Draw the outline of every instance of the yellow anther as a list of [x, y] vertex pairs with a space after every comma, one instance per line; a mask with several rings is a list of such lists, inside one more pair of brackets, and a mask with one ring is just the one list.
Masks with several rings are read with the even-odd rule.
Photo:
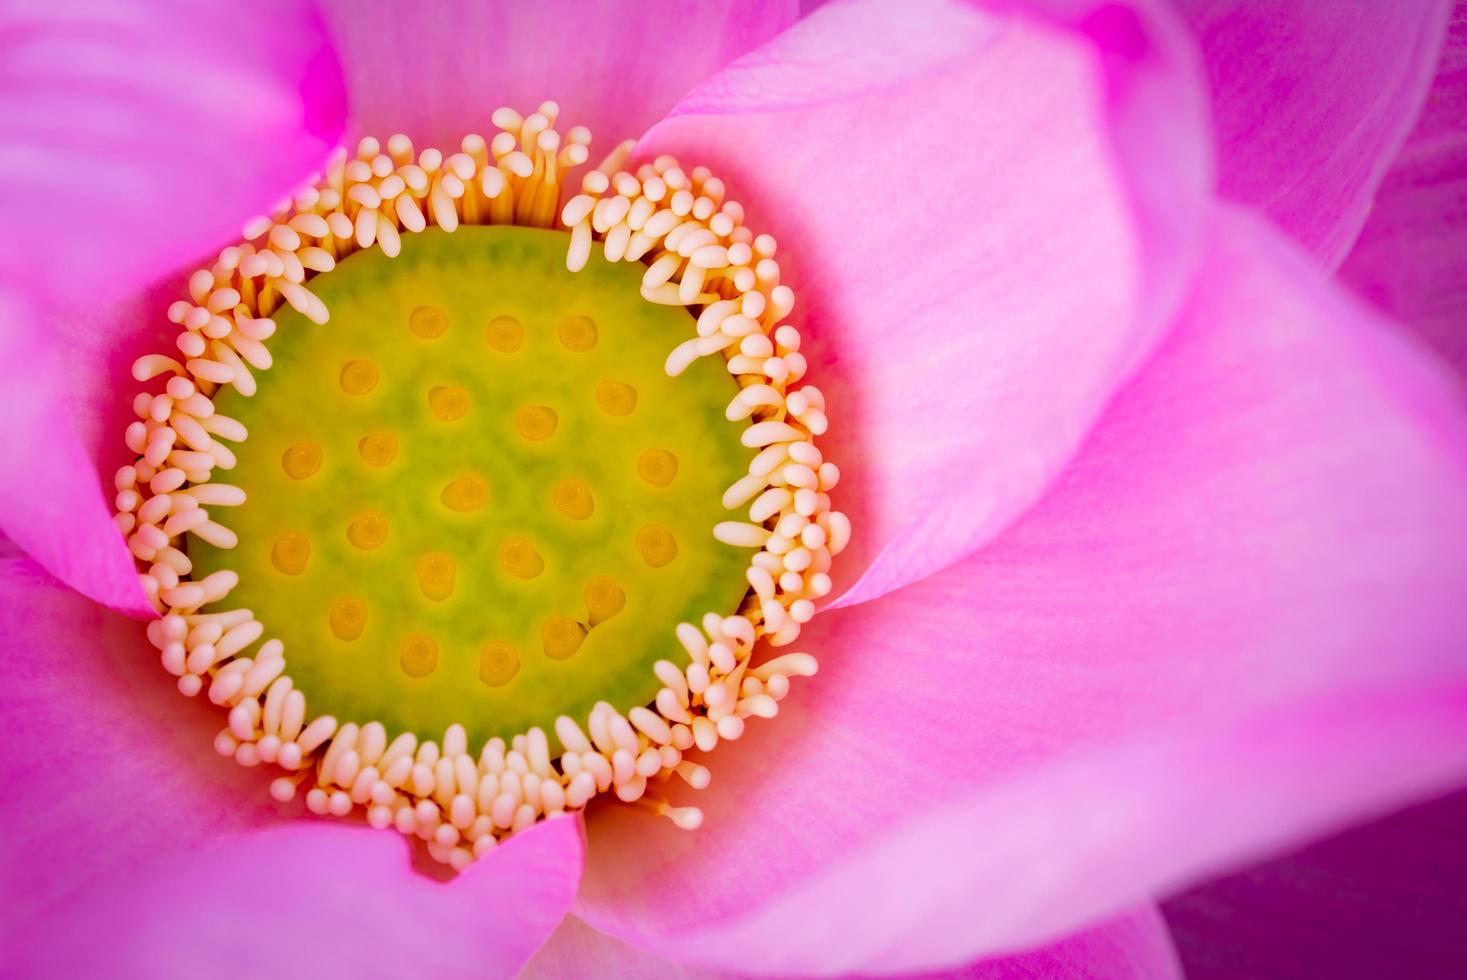
[[636, 464], [638, 475], [648, 483], [660, 487], [668, 486], [676, 476], [678, 465], [677, 457], [665, 449], [648, 449], [639, 455]]
[[431, 638], [422, 634], [411, 634], [402, 642], [400, 653], [400, 664], [402, 669], [410, 678], [421, 678], [427, 676], [436, 669], [438, 660], [438, 644]]
[[580, 647], [587, 632], [583, 625], [567, 616], [556, 614], [548, 618], [541, 627], [542, 643], [545, 655], [553, 660], [564, 660], [575, 654]]
[[329, 611], [328, 620], [330, 628], [334, 635], [344, 641], [354, 641], [362, 634], [368, 617], [367, 605], [360, 599], [353, 597], [345, 597], [334, 600]]
[[544, 406], [523, 406], [516, 412], [516, 428], [524, 438], [534, 441], [540, 441], [550, 437], [556, 430], [558, 423], [558, 416], [554, 409]]
[[380, 368], [373, 361], [360, 359], [346, 362], [341, 369], [339, 380], [343, 391], [351, 395], [360, 395], [368, 393], [377, 387], [380, 380]]
[[677, 546], [675, 538], [667, 529], [659, 525], [649, 524], [638, 530], [635, 541], [636, 549], [647, 564], [655, 568], [663, 567], [672, 561], [677, 555]]
[[418, 560], [416, 572], [420, 588], [425, 597], [433, 601], [443, 601], [454, 591], [456, 580], [456, 565], [452, 557], [436, 552], [425, 555]]
[[292, 446], [285, 450], [281, 458], [282, 469], [290, 478], [298, 480], [305, 479], [313, 475], [320, 469], [323, 459], [323, 452], [321, 446], [313, 442], [304, 442]]
[[501, 315], [493, 318], [486, 328], [486, 341], [491, 348], [501, 353], [513, 353], [523, 346], [525, 331], [523, 324], [513, 316]]
[[361, 457], [369, 466], [384, 466], [390, 464], [397, 456], [399, 449], [399, 443], [396, 435], [392, 431], [383, 430], [366, 435], [359, 440], [358, 447]]
[[310, 541], [302, 532], [288, 531], [278, 537], [272, 549], [271, 562], [276, 569], [285, 574], [297, 575], [303, 572], [308, 562], [310, 554]]
[[445, 421], [456, 421], [462, 418], [468, 411], [470, 399], [467, 390], [457, 386], [436, 386], [429, 390], [428, 399], [431, 411], [439, 419]]
[[481, 653], [479, 677], [484, 684], [491, 687], [500, 687], [508, 683], [519, 670], [520, 662], [517, 651], [509, 644], [502, 641], [491, 641], [485, 645]]
[[438, 307], [430, 305], [416, 307], [411, 313], [409, 319], [409, 328], [412, 333], [419, 337], [426, 339], [432, 339], [442, 336], [449, 327], [449, 318], [446, 312]]
[[597, 327], [592, 319], [583, 315], [573, 315], [561, 320], [557, 328], [558, 338], [565, 348], [573, 352], [585, 352], [594, 348], [597, 342]]
[[606, 413], [613, 416], [627, 416], [634, 410], [637, 402], [637, 393], [634, 387], [624, 382], [615, 380], [603, 380], [597, 385], [595, 395], [598, 406]]
[[588, 584], [585, 591], [585, 600], [588, 612], [588, 622], [594, 627], [616, 615], [625, 607], [626, 594], [612, 578], [603, 575], [592, 579]]
[[483, 478], [475, 474], [467, 474], [457, 478], [445, 486], [440, 496], [442, 503], [451, 510], [462, 513], [477, 510], [488, 501], [488, 487]]
[[368, 510], [361, 513], [351, 521], [347, 529], [347, 538], [352, 545], [361, 550], [372, 550], [381, 546], [387, 538], [389, 529], [387, 518], [382, 512], [374, 510]]
[[504, 541], [499, 552], [499, 559], [503, 568], [512, 575], [526, 580], [538, 577], [544, 570], [544, 561], [529, 541], [521, 536], [511, 536]]
[[568, 478], [559, 482], [553, 489], [552, 498], [555, 507], [566, 516], [576, 520], [587, 520], [594, 511], [594, 500], [588, 487], [578, 479]]

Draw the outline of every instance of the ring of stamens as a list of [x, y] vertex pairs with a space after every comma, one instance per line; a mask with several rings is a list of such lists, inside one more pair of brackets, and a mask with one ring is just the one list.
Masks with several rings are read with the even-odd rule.
[[[698, 809], [668, 805], [655, 788], [674, 774], [700, 789], [710, 772], [684, 755], [741, 736], [747, 717], [774, 717], [793, 677], [814, 674], [814, 657], [794, 652], [753, 664], [754, 644], [789, 645], [831, 587], [830, 563], [850, 539], [850, 522], [829, 504], [839, 473], [814, 444], [827, 427], [823, 394], [806, 384], [799, 332], [786, 322], [794, 295], [781, 281], [774, 240], [744, 227], [742, 209], [705, 167], [684, 171], [671, 156], [624, 170], [631, 143], [624, 143], [581, 179], [581, 192], [560, 203], [568, 172], [587, 162], [590, 133], [576, 126], [562, 139], [553, 127], [559, 108], [547, 102], [529, 116], [498, 109], [493, 140], [468, 135], [457, 154], [415, 150], [406, 136], [362, 140], [353, 159], [340, 150], [326, 171], [269, 216], [248, 223], [243, 240], [189, 279], [190, 298], [171, 305], [181, 357], [153, 353], [136, 360], [132, 374], [157, 389], [137, 395], [125, 440], [137, 459], [116, 473], [116, 523], [138, 563], [142, 588], [160, 615], [146, 630], [184, 695], [206, 695], [229, 713], [214, 748], [245, 766], [270, 764], [286, 772], [270, 784], [276, 800], [292, 800], [303, 786], [309, 811], [343, 817], [362, 811], [368, 823], [421, 838], [434, 858], [460, 869], [514, 832], [610, 792], [692, 829], [702, 821]], [[517, 225], [568, 230], [567, 269], [579, 271], [599, 243], [608, 261], [643, 263], [642, 297], [649, 302], [690, 308], [693, 335], [671, 350], [664, 370], [676, 377], [698, 358], [719, 354], [739, 388], [725, 415], [746, 424], [740, 442], [756, 453], [746, 474], [725, 491], [721, 504], [748, 517], [716, 523], [712, 535], [727, 546], [751, 550], [745, 599], [730, 615], [711, 612], [674, 630], [689, 662], [656, 661], [657, 697], [624, 711], [602, 701], [581, 721], [561, 715], [553, 725], [559, 753], [539, 726], [470, 751], [464, 726], [452, 723], [438, 742], [312, 712], [287, 672], [284, 644], [245, 608], [217, 611], [240, 581], [232, 570], [192, 578], [189, 536], [221, 550], [236, 546], [234, 533], [210, 517], [214, 508], [241, 505], [245, 492], [214, 477], [234, 467], [245, 427], [215, 410], [214, 397], [225, 385], [248, 398], [271, 363], [272, 313], [283, 303], [318, 324], [330, 313], [308, 284], [348, 254], [375, 246], [390, 258], [400, 254], [403, 235], [434, 226], [451, 233], [461, 224]], [[410, 676], [431, 671], [439, 653], [432, 637], [412, 635], [401, 646], [401, 668]], [[309, 540], [286, 532], [274, 541], [269, 560], [286, 575], [309, 562]], [[664, 530], [650, 524], [637, 534], [636, 549], [651, 567], [672, 560], [677, 545]], [[514, 673], [516, 651], [490, 642], [481, 653], [480, 678], [487, 685]], [[288, 448], [279, 462], [286, 475], [306, 479], [323, 464], [319, 445]], [[677, 462], [650, 449], [636, 460], [637, 474], [654, 487], [672, 481]], [[330, 628], [342, 637], [363, 629], [367, 610], [345, 598], [330, 608]], [[365, 465], [387, 465], [398, 450], [389, 433], [373, 433], [356, 446]], [[482, 503], [484, 487], [462, 480], [443, 489], [445, 507], [470, 509]], [[339, 378], [343, 391], [370, 391], [378, 382], [372, 364], [346, 364]], [[513, 351], [525, 338], [512, 322], [494, 321], [484, 333], [494, 350]], [[609, 416], [629, 411], [634, 394], [610, 384], [597, 390], [597, 402]], [[451, 579], [451, 565], [429, 555], [417, 573], [428, 593]], [[545, 651], [571, 651], [577, 638], [571, 625], [545, 623]], [[372, 548], [385, 529], [366, 513], [348, 531], [357, 547]], [[462, 392], [437, 390], [428, 397], [440, 419], [463, 414]], [[555, 504], [572, 519], [588, 505], [579, 488], [557, 487]], [[531, 411], [515, 422], [531, 440], [554, 422]], [[594, 326], [564, 322], [560, 342], [573, 351]], [[509, 569], [534, 561], [510, 540], [499, 556]], [[409, 324], [423, 338], [443, 329], [430, 310]]]

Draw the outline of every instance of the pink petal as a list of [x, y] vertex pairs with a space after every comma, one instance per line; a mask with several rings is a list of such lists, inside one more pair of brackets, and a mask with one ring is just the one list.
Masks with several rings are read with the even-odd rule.
[[1180, 980], [1183, 976], [1167, 925], [1154, 905], [1146, 904], [1135, 910], [1036, 949], [988, 960], [930, 976], [980, 978], [984, 980], [1058, 980], [1065, 978], [1092, 980]]
[[[963, 977], [984, 980], [1061, 980], [1067, 978], [1090, 980], [1165, 980], [1182, 976], [1167, 925], [1155, 907], [1148, 904], [1135, 911], [1043, 947], [1009, 956], [973, 963], [947, 970], [908, 975], [914, 980], [956, 980]], [[577, 980], [585, 976], [636, 977], [640, 980], [715, 980], [728, 974], [677, 963], [642, 951], [594, 929], [575, 915], [566, 915], [552, 936], [519, 973], [520, 980]]]
[[1423, 980], [1467, 975], [1467, 938], [1460, 925], [1467, 920], [1467, 890], [1461, 886], [1467, 866], [1467, 792], [1458, 792], [1197, 888], [1168, 902], [1165, 911], [1191, 980], [1248, 976], [1409, 976]]
[[465, 134], [489, 130], [492, 110], [506, 104], [528, 114], [545, 99], [558, 100], [568, 125], [589, 125], [603, 154], [625, 139], [636, 137], [671, 108], [686, 91], [730, 61], [773, 36], [799, 16], [796, 0], [675, 0], [671, 3], [647, 4], [626, 0], [590, 4], [568, 0], [549, 0], [528, 4], [488, 4], [463, 0], [426, 4], [400, 2], [367, 6], [349, 0], [326, 0], [323, 5], [339, 46], [353, 100], [353, 130], [378, 137], [401, 131], [419, 140], [454, 149]]
[[[86, 401], [97, 385], [67, 385], [58, 338], [18, 296], [0, 290], [0, 364], [9, 365], [4, 418], [0, 423], [0, 496], [7, 504], [0, 512], [0, 531], [70, 586], [109, 606], [140, 617], [153, 615], [139, 586], [133, 560], [111, 518], [110, 494], [105, 494], [91, 455], [76, 431], [77, 403]], [[116, 396], [120, 408], [126, 408], [121, 395]], [[113, 430], [120, 444], [120, 427]]]
[[857, 537], [843, 573], [861, 576], [842, 603], [871, 599], [960, 559], [991, 538], [1029, 505], [1071, 454], [1112, 392], [1151, 349], [1191, 269], [1209, 179], [1200, 105], [1183, 42], [1166, 19], [1145, 18], [1124, 4], [1064, 4], [1066, 17], [1045, 21], [996, 17], [944, 0], [903, 6], [904, 29], [893, 31], [889, 6], [878, 3], [832, 4], [695, 91], [639, 144], [639, 156], [668, 152], [715, 168], [748, 209], [750, 226], [778, 237], [782, 267], [802, 306], [812, 380], [830, 395], [830, 454], [845, 471], [840, 507], [853, 511]]
[[1340, 270], [1340, 277], [1425, 340], [1463, 375], [1467, 375], [1467, 230], [1467, 4], [1455, 9], [1436, 77], [1420, 119], [1375, 196], [1368, 220], [1355, 246]]
[[687, 966], [640, 951], [595, 929], [573, 914], [568, 914], [561, 921], [553, 934], [526, 964], [517, 980], [579, 980], [584, 977], [635, 977], [639, 980], [715, 980], [724, 974]]
[[22, 974], [178, 976], [294, 974], [301, 963], [325, 956], [329, 975], [455, 973], [468, 962], [487, 975], [510, 975], [552, 931], [576, 892], [583, 855], [582, 834], [574, 820], [551, 822], [517, 837], [446, 886], [411, 869], [406, 846], [394, 834], [305, 819], [269, 801], [266, 774], [216, 757], [209, 744], [221, 724], [217, 709], [177, 695], [136, 623], [111, 615], [54, 582], [29, 560], [0, 563], [0, 656], [7, 678], [0, 690], [0, 814], [7, 832], [0, 837], [1, 946]]
[[188, 980], [202, 976], [470, 976], [511, 977], [553, 930], [576, 892], [584, 846], [577, 820], [565, 816], [522, 832], [448, 884], [429, 879], [410, 866], [402, 840], [371, 828], [302, 824], [225, 838], [200, 853], [159, 863], [135, 878], [98, 880], [82, 901], [25, 936], [19, 965], [47, 976], [128, 976]]
[[7, 178], [0, 190], [0, 224], [11, 230], [0, 243], [0, 273], [57, 302], [84, 303], [125, 293], [236, 235], [244, 221], [281, 199], [319, 165], [340, 131], [345, 111], [339, 68], [313, 7], [291, 0], [252, 3], [246, 17], [232, 0], [125, 0], [101, 6], [26, 0], [8, 5], [0, 40], [0, 157]]
[[1431, 80], [1451, 0], [1417, 0], [1385, 4], [1348, 4], [1295, 0], [1256, 4], [1210, 0], [1173, 0], [1200, 42], [1211, 84], [1218, 139], [1219, 186], [1223, 196], [1261, 209], [1331, 270], [1343, 260], [1366, 219], [1374, 193], [1417, 117]]
[[713, 788], [691, 797], [708, 812], [703, 830], [686, 836], [618, 811], [592, 821], [592, 864], [577, 914], [650, 952], [685, 950], [700, 963], [727, 965], [744, 956], [763, 970], [902, 970], [958, 961], [1052, 938], [1139, 900], [1467, 778], [1467, 657], [1462, 656], [1467, 586], [1467, 420], [1455, 385], [1396, 333], [1330, 287], [1274, 232], [1228, 213], [1214, 238], [1206, 271], [1174, 333], [1139, 379], [1123, 391], [1059, 484], [1019, 525], [965, 564], [873, 603], [816, 618], [806, 639], [826, 668], [801, 686], [776, 724], [762, 725], [712, 756]]
[[[1061, 933], [1151, 891], [1187, 883], [1223, 855], [1234, 862], [1292, 843], [1296, 835], [1328, 833], [1350, 816], [1370, 815], [1398, 800], [1426, 795], [1467, 776], [1467, 681], [1448, 685], [1419, 684], [1396, 693], [1345, 696], [1246, 715], [1222, 731], [1147, 738], [987, 790], [905, 825], [899, 832], [806, 882], [785, 888], [747, 917], [690, 939], [701, 961], [730, 963], [761, 942], [760, 958], [801, 973], [827, 963], [833, 949], [842, 967], [874, 972], [911, 970], [959, 948], [1024, 945]], [[873, 906], [871, 889], [903, 896], [894, 906]], [[780, 929], [799, 921], [798, 939]]]
[[280, 822], [262, 770], [246, 770], [214, 754], [211, 741], [224, 724], [214, 706], [181, 697], [144, 637], [141, 624], [110, 613], [53, 580], [30, 560], [0, 562], [0, 661], [7, 681], [0, 688], [0, 781], [7, 789], [0, 797], [0, 860], [6, 911], [2, 927], [22, 933], [81, 900], [97, 878], [126, 879], [143, 873], [153, 862], [186, 856], [210, 839]]

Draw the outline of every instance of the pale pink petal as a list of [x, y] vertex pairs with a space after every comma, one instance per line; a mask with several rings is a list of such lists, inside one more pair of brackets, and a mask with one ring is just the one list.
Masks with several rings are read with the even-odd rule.
[[1190, 978], [1204, 980], [1240, 977], [1407, 976], [1421, 980], [1467, 976], [1467, 889], [1462, 888], [1467, 866], [1467, 792], [1457, 792], [1189, 891], [1167, 902], [1164, 911]]
[[[906, 974], [913, 980], [1069, 980], [1163, 980], [1182, 977], [1167, 925], [1155, 907], [1148, 904], [1110, 921], [1033, 950], [972, 963], [947, 970]], [[574, 914], [565, 916], [557, 930], [520, 973], [521, 980], [578, 980], [584, 976], [636, 977], [640, 980], [714, 980], [748, 975], [744, 973], [715, 971], [659, 958], [594, 929]]]
[[589, 125], [602, 152], [639, 135], [666, 112], [689, 89], [728, 62], [775, 35], [799, 16], [796, 0], [675, 0], [656, 4], [619, 0], [591, 4], [572, 0], [537, 0], [533, 3], [489, 3], [455, 0], [426, 4], [401, 0], [368, 6], [349, 0], [325, 0], [323, 6], [339, 48], [351, 95], [354, 131], [379, 137], [398, 132], [452, 149], [466, 133], [491, 134], [490, 113], [504, 104], [529, 114], [545, 99], [558, 101], [567, 125]]
[[1, 929], [21, 933], [83, 899], [95, 879], [136, 877], [154, 862], [188, 855], [209, 839], [279, 822], [281, 809], [268, 796], [268, 773], [244, 769], [214, 753], [211, 740], [224, 724], [216, 707], [180, 696], [143, 634], [142, 625], [107, 611], [55, 581], [30, 560], [0, 562], [0, 662], [7, 680], [0, 687], [0, 819], [0, 881], [3, 885]]
[[1372, 197], [1416, 119], [1431, 80], [1451, 0], [1408, 0], [1384, 4], [1278, 0], [1262, 3], [1210, 0], [1173, 0], [1195, 32], [1207, 65], [1218, 137], [1218, 175], [1221, 195], [1260, 209], [1303, 244], [1327, 269], [1336, 267], [1347, 253], [1370, 211]]
[[708, 812], [701, 831], [684, 835], [632, 814], [606, 812], [591, 823], [593, 860], [577, 914], [639, 947], [725, 965], [750, 956], [764, 970], [900, 970], [960, 961], [1053, 937], [1132, 903], [1467, 777], [1467, 604], [1467, 415], [1454, 383], [1393, 329], [1332, 288], [1276, 233], [1228, 213], [1213, 240], [1208, 266], [1177, 328], [1141, 377], [1124, 390], [1053, 491], [1017, 526], [963, 565], [870, 604], [818, 616], [801, 642], [822, 656], [822, 674], [802, 683], [779, 717], [712, 755], [713, 787], [686, 796]]
[[233, 0], [123, 0], [101, 6], [26, 0], [7, 4], [0, 27], [0, 170], [7, 176], [0, 190], [0, 270], [8, 280], [60, 303], [84, 303], [129, 292], [236, 235], [244, 220], [266, 209], [308, 177], [337, 138], [345, 112], [339, 67], [312, 5], [291, 0], [252, 3], [246, 16]]
[[812, 381], [828, 393], [833, 426], [826, 445], [845, 473], [839, 506], [852, 510], [857, 536], [842, 573], [857, 582], [841, 602], [867, 600], [961, 559], [1026, 509], [1073, 451], [1113, 390], [1151, 349], [1192, 267], [1209, 178], [1199, 92], [1175, 25], [1119, 4], [1061, 3], [1051, 19], [991, 14], [944, 0], [903, 5], [904, 29], [893, 31], [889, 4], [834, 2], [690, 94], [637, 148], [642, 157], [666, 152], [715, 169], [748, 210], [750, 227], [776, 235], [784, 277], [795, 289]]
[[80, 901], [26, 934], [10, 952], [23, 974], [54, 976], [117, 976], [169, 980], [173, 978], [298, 976], [511, 977], [553, 930], [575, 894], [585, 847], [577, 820], [565, 816], [523, 831], [447, 884], [427, 877], [411, 867], [404, 843], [390, 833], [338, 824], [301, 824], [219, 839], [198, 853], [159, 862], [135, 877], [99, 879]]
[[1434, 83], [1419, 121], [1376, 194], [1365, 228], [1339, 273], [1341, 278], [1416, 333], [1458, 370], [1467, 377], [1467, 4], [1457, 5]]
[[[32, 307], [15, 294], [0, 291], [0, 363], [9, 366], [3, 419], [0, 423], [0, 497], [6, 504], [0, 511], [0, 532], [34, 557], [62, 581], [98, 601], [133, 615], [151, 615], [122, 535], [112, 523], [111, 495], [99, 479], [93, 456], [77, 433], [78, 403], [87, 403], [95, 389], [95, 381], [78, 389], [68, 384], [60, 341]], [[120, 427], [114, 432], [121, 443]]]

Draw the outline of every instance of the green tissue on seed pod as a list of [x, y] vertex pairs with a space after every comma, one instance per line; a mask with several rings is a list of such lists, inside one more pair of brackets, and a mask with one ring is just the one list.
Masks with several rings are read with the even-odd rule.
[[240, 538], [228, 552], [190, 538], [196, 579], [225, 567], [239, 572], [240, 584], [219, 608], [249, 608], [285, 646], [288, 673], [307, 697], [309, 711], [436, 738], [456, 720], [476, 739], [516, 734], [566, 713], [582, 722], [598, 699], [624, 711], [655, 696], [654, 660], [687, 661], [673, 627], [709, 612], [732, 614], [745, 594], [748, 552], [715, 542], [710, 529], [730, 516], [721, 504], [722, 491], [744, 474], [752, 455], [723, 411], [738, 389], [719, 357], [703, 358], [675, 380], [662, 372], [665, 355], [694, 329], [687, 309], [646, 303], [639, 294], [643, 266], [594, 258], [578, 273], [565, 269], [565, 233], [510, 226], [466, 226], [405, 237], [398, 258], [368, 249], [354, 254], [310, 284], [330, 310], [330, 323], [316, 326], [287, 306], [275, 312], [274, 367], [260, 374], [253, 398], [221, 390], [216, 409], [248, 427], [235, 470], [215, 475], [246, 490], [246, 504], [210, 512]]

